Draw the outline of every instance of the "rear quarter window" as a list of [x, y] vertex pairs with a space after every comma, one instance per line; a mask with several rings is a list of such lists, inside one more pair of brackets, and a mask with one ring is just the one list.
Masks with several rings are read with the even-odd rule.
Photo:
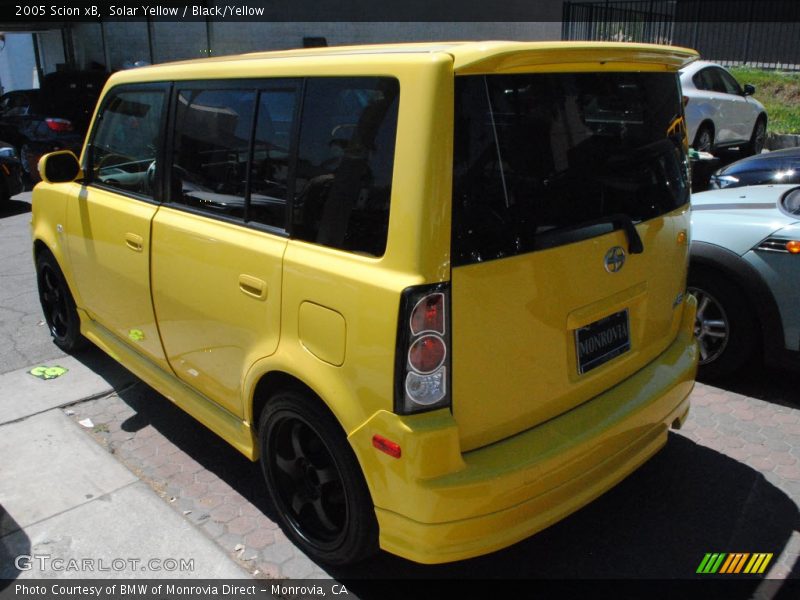
[[399, 81], [384, 77], [332, 77], [307, 79], [301, 119], [292, 216], [292, 235], [299, 239], [344, 250], [376, 256], [384, 255], [387, 237], [399, 100]]

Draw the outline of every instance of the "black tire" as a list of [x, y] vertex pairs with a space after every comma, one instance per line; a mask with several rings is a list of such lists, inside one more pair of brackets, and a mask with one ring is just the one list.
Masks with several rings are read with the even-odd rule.
[[54, 256], [47, 250], [41, 250], [38, 255], [36, 261], [36, 268], [39, 297], [46, 323], [54, 342], [59, 348], [68, 353], [72, 353], [82, 349], [88, 345], [88, 341], [80, 332], [80, 322], [75, 303], [63, 274]]
[[303, 391], [290, 389], [278, 393], [268, 401], [259, 419], [259, 438], [261, 462], [269, 493], [283, 530], [303, 552], [321, 563], [338, 566], [357, 563], [378, 551], [378, 526], [371, 497], [357, 460], [340, 426], [318, 399]]
[[741, 148], [741, 155], [744, 157], [760, 154], [764, 147], [766, 139], [766, 119], [762, 116], [757, 119], [757, 120], [752, 131], [750, 141]]
[[753, 309], [746, 300], [743, 290], [715, 271], [704, 269], [691, 269], [688, 280], [688, 290], [698, 298], [698, 311], [695, 323], [695, 333], [701, 352], [698, 376], [708, 379], [717, 379], [731, 375], [745, 364], [753, 355], [759, 344], [757, 319]]
[[713, 127], [708, 123], [704, 123], [699, 128], [697, 132], [692, 146], [695, 150], [699, 151], [712, 153], [714, 146], [714, 134]]

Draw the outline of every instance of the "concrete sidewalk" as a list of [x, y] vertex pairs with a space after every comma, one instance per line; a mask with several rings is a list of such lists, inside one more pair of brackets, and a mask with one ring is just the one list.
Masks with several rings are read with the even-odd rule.
[[[99, 370], [70, 357], [64, 357], [43, 365], [65, 367], [66, 373], [49, 381], [32, 376], [27, 368], [0, 375], [0, 579], [75, 578], [243, 578], [250, 577], [221, 548], [158, 497], [151, 488], [88, 437], [60, 407], [109, 394], [136, 379], [111, 361]], [[105, 360], [97, 357], [86, 362]]]

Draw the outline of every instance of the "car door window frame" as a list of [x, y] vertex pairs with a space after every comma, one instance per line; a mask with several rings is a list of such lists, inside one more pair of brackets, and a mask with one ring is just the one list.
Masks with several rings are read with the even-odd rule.
[[[170, 95], [167, 126], [165, 138], [166, 153], [164, 165], [173, 165], [175, 154], [175, 142], [178, 100], [180, 92], [188, 90], [217, 91], [232, 90], [251, 91], [255, 94], [253, 119], [250, 126], [247, 154], [245, 193], [245, 216], [241, 218], [214, 213], [175, 201], [169, 195], [173, 174], [171, 168], [163, 170], [160, 182], [160, 190], [164, 203], [175, 209], [285, 237], [289, 237], [288, 222], [290, 211], [289, 204], [291, 200], [298, 127], [299, 109], [302, 102], [303, 78], [275, 78], [253, 79], [243, 79], [184, 80], [174, 82]], [[255, 221], [245, 220], [249, 211], [256, 128], [261, 96], [264, 91], [291, 90], [296, 95], [291, 126], [287, 188], [286, 208], [282, 227], [273, 226]]]
[[163, 96], [159, 126], [159, 141], [156, 145], [156, 151], [154, 159], [157, 164], [165, 164], [165, 137], [163, 133], [167, 124], [168, 114], [168, 102], [170, 101], [172, 84], [168, 82], [122, 84], [115, 86], [106, 93], [87, 137], [86, 151], [84, 152], [82, 168], [84, 174], [83, 185], [101, 189], [153, 204], [161, 204], [163, 197], [161, 193], [162, 187], [161, 182], [163, 169], [156, 169], [154, 183], [151, 196], [109, 185], [95, 179], [93, 170], [94, 150], [94, 142], [103, 119], [104, 113], [110, 102], [123, 93], [150, 92], [161, 92]]

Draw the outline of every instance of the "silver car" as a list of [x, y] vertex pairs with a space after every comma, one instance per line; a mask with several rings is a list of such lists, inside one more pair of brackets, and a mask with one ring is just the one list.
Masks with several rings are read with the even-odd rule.
[[684, 97], [686, 121], [689, 139], [696, 150], [709, 152], [726, 147], [739, 147], [743, 156], [748, 156], [760, 153], [764, 146], [767, 127], [767, 114], [763, 105], [752, 96], [756, 89], [751, 85], [741, 86], [725, 68], [717, 64], [705, 61], [696, 61], [680, 71], [680, 79]]
[[733, 373], [757, 352], [762, 352], [769, 365], [800, 367], [800, 219], [800, 187], [793, 185], [761, 185], [708, 191], [692, 195], [692, 240], [690, 253], [689, 290], [699, 299], [695, 332], [701, 351], [700, 374], [708, 378], [722, 377]]

